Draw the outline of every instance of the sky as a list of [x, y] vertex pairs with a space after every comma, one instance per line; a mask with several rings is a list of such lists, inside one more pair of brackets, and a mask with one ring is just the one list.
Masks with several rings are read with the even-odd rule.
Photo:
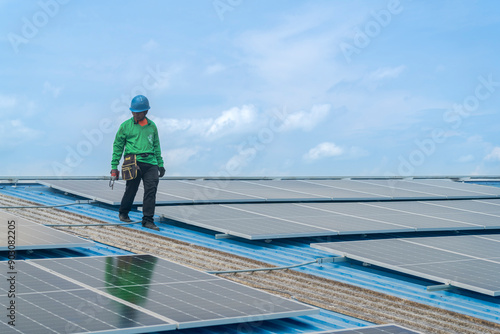
[[500, 175], [500, 14], [500, 1], [425, 1], [395, 0], [372, 1], [306, 0], [228, 0], [102, 1], [48, 0], [32, 1], [0, 0], [0, 176], [109, 176], [113, 141], [119, 125], [131, 116], [130, 100], [137, 94], [147, 95], [151, 106], [148, 116], [157, 125], [167, 176], [455, 176]]

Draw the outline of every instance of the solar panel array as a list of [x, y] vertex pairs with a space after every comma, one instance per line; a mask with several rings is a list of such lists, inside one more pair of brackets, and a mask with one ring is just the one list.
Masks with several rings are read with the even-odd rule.
[[325, 331], [310, 333], [311, 334], [328, 334], [332, 333], [339, 334], [419, 334], [419, 332], [412, 330], [393, 324], [387, 325], [379, 325], [363, 327], [359, 328]]
[[435, 281], [493, 296], [500, 296], [500, 234], [483, 234], [481, 235], [468, 235], [378, 239], [368, 240], [356, 240], [311, 244], [312, 247], [357, 260]]
[[[319, 313], [319, 309], [270, 294], [149, 255], [117, 256], [31, 260], [27, 261], [16, 261], [17, 278], [15, 327], [0, 321], [0, 333], [86, 333], [95, 332], [118, 333], [142, 333], [158, 331], [291, 317]], [[9, 308], [8, 288], [10, 283], [4, 279], [0, 282], [0, 305], [4, 310]]]
[[164, 218], [185, 223], [231, 235], [253, 240], [314, 236], [429, 231], [464, 230], [500, 229], [500, 199], [492, 200], [459, 200], [371, 202], [336, 203], [290, 203], [205, 205], [156, 207], [156, 213]]
[[[389, 180], [256, 180], [252, 181], [234, 180], [161, 180], [158, 187], [157, 198], [157, 204], [189, 204], [253, 202], [342, 201], [363, 201], [370, 200], [385, 201], [397, 199], [411, 199], [416, 200], [435, 199], [500, 198], [500, 188], [469, 184], [437, 179], [431, 180]], [[113, 189], [109, 187], [109, 182], [105, 180], [46, 180], [38, 183], [66, 192], [112, 205], [119, 205], [125, 189], [125, 181], [116, 181]], [[141, 186], [133, 204], [142, 205], [143, 191]]]
[[2, 227], [0, 230], [0, 251], [15, 250], [51, 249], [56, 248], [89, 247], [94, 246], [93, 242], [77, 237], [67, 233], [44, 226], [4, 211], [0, 211], [0, 220]]
[[[441, 231], [475, 231], [493, 229], [500, 229], [500, 188], [456, 182], [442, 179], [358, 179], [232, 180], [161, 180], [158, 188], [156, 213], [167, 220], [189, 224], [225, 234], [253, 240], [319, 236]], [[422, 238], [382, 240], [344, 241], [331, 244], [320, 244], [313, 247], [345, 254], [356, 259], [436, 281], [495, 296], [500, 295], [500, 278], [497, 278], [499, 270], [500, 252], [486, 250], [478, 256], [463, 252], [463, 242], [480, 245], [495, 242], [491, 236], [478, 242], [478, 236], [456, 239], [431, 238], [428, 242]], [[119, 181], [115, 183], [115, 190], [110, 189], [106, 180], [56, 180], [42, 183], [61, 190], [114, 205], [118, 205], [124, 192], [125, 182]], [[136, 206], [142, 203], [142, 189], [136, 196]], [[433, 242], [442, 242], [442, 245], [428, 246]], [[467, 251], [474, 246], [466, 246]]]

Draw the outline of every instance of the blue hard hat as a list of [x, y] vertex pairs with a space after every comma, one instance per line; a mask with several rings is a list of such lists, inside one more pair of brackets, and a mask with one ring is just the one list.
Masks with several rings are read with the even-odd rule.
[[150, 109], [149, 101], [148, 100], [145, 96], [141, 95], [137, 95], [132, 99], [131, 104], [130, 110], [133, 112], [142, 112], [146, 111]]

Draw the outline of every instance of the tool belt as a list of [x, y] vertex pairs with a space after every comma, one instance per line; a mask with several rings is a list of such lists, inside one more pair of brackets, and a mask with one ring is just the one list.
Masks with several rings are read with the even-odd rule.
[[134, 154], [127, 154], [129, 155], [125, 155], [123, 164], [122, 165], [122, 176], [124, 180], [131, 180], [136, 178], [138, 173], [139, 168], [137, 164], [136, 155]]

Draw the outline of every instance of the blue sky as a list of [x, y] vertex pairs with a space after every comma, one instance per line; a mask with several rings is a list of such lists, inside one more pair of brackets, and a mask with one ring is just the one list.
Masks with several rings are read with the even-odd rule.
[[132, 96], [143, 94], [150, 98], [151, 108], [148, 116], [157, 124], [168, 176], [389, 176], [432, 175], [500, 175], [500, 42], [500, 1], [306, 1], [294, 0], [87, 1], [51, 0], [29, 1], [0, 0], [0, 74], [0, 151], [1, 157], [0, 176], [58, 176], [109, 175], [113, 139], [119, 124], [131, 116], [128, 107]]

